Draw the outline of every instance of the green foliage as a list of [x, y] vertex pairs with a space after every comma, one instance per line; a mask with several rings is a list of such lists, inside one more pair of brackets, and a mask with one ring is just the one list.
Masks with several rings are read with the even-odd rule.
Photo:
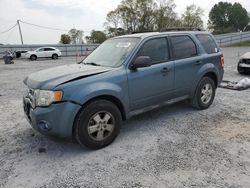
[[104, 42], [107, 38], [106, 34], [104, 32], [100, 31], [98, 31], [92, 30], [91, 35], [86, 37], [85, 37], [88, 43], [97, 43], [99, 44]]
[[61, 36], [60, 43], [63, 44], [70, 44], [71, 43], [71, 39], [69, 35], [67, 34], [62, 34]]
[[243, 30], [245, 26], [246, 27], [250, 20], [246, 9], [242, 7], [240, 3], [235, 3], [233, 4], [225, 2], [218, 2], [220, 3], [214, 5], [209, 14], [209, 23], [208, 21], [209, 28], [214, 30], [214, 33], [218, 33], [234, 32], [239, 30]]
[[203, 27], [203, 22], [201, 18], [203, 11], [202, 9], [193, 5], [187, 7], [187, 10], [180, 20], [177, 14], [174, 10], [176, 6], [173, 0], [123, 0], [118, 6], [115, 10], [111, 11], [107, 14], [106, 21], [105, 25], [108, 32], [108, 36], [116, 36], [122, 34], [130, 33], [135, 32], [158, 31], [166, 28], [181, 27], [185, 26], [192, 27]]
[[204, 12], [200, 7], [196, 7], [196, 5], [192, 4], [194, 5], [187, 6], [186, 9], [185, 13], [182, 16], [182, 21], [183, 27], [194, 28], [203, 28], [203, 22], [201, 18], [201, 16], [202, 16]]

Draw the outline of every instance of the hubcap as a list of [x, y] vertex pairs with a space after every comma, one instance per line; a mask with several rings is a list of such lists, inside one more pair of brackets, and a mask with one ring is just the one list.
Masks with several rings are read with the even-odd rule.
[[204, 85], [201, 92], [201, 100], [204, 104], [208, 104], [210, 101], [212, 97], [213, 93], [213, 89], [211, 84], [208, 83]]
[[90, 137], [94, 140], [99, 141], [101, 141], [105, 139], [110, 136], [114, 129], [115, 121], [113, 115], [106, 111], [102, 111], [95, 114], [91, 117], [88, 123], [88, 133]]

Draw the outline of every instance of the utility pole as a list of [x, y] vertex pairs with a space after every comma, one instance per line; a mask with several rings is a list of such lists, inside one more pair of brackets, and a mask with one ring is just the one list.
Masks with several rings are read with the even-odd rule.
[[19, 21], [20, 23], [20, 20], [17, 20], [17, 22], [19, 29], [21, 41], [21, 42], [23, 46], [23, 38], [21, 29], [20, 25]]

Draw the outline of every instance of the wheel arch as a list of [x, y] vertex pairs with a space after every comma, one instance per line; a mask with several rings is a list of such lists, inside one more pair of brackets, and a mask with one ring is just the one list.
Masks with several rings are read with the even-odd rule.
[[30, 56], [30, 60], [32, 56], [35, 56], [37, 59], [37, 55], [35, 54], [31, 54]]
[[121, 114], [123, 120], [126, 120], [126, 113], [125, 108], [121, 101], [116, 97], [111, 95], [98, 95], [100, 96], [96, 96], [86, 101], [82, 106], [78, 112], [75, 117], [74, 123], [72, 129], [72, 134], [74, 138], [75, 132], [76, 120], [79, 115], [79, 114], [83, 108], [84, 108], [89, 104], [94, 101], [100, 99], [106, 100], [110, 102], [111, 102], [117, 106]]
[[218, 78], [216, 74], [214, 72], [210, 71], [206, 73], [202, 76], [202, 78], [205, 77], [210, 77], [214, 82], [217, 89], [218, 86]]

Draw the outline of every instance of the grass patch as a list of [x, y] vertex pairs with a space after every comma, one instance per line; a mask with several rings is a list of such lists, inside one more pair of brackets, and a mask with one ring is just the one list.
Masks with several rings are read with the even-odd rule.
[[250, 40], [246, 41], [238, 43], [236, 43], [228, 46], [231, 47], [250, 47]]

